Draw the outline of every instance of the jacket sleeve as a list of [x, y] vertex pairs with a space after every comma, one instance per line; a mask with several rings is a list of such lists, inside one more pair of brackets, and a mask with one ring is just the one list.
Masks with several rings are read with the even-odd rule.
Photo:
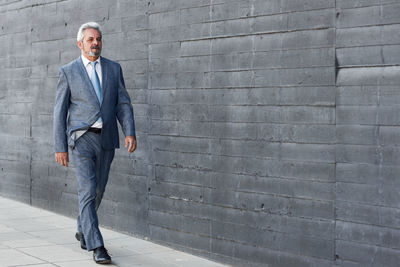
[[125, 85], [121, 66], [119, 66], [119, 77], [118, 94], [116, 112], [117, 117], [119, 122], [122, 127], [123, 132], [125, 136], [136, 136], [134, 119], [133, 110], [130, 97], [125, 87]]
[[66, 76], [64, 71], [60, 68], [59, 75], [59, 79], [58, 81], [55, 102], [53, 117], [54, 144], [54, 148], [55, 152], [68, 152], [67, 135], [67, 118], [70, 101], [70, 90]]

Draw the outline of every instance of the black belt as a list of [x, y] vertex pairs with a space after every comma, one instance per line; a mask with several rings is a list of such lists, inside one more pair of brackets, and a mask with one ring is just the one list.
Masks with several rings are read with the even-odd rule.
[[88, 132], [92, 132], [97, 134], [101, 134], [102, 129], [100, 128], [94, 128], [92, 127], [88, 129]]

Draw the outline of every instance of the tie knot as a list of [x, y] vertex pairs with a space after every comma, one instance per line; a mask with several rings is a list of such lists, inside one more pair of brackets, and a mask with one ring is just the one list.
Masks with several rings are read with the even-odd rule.
[[98, 62], [96, 61], [94, 62], [90, 62], [90, 63], [94, 68]]

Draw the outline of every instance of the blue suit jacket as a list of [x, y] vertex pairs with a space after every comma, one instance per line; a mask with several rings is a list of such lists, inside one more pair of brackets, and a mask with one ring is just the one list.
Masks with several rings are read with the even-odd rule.
[[102, 135], [102, 145], [104, 149], [108, 149], [119, 148], [119, 139], [117, 123], [117, 118], [125, 135], [135, 136], [135, 131], [133, 111], [130, 99], [125, 87], [121, 66], [117, 63], [108, 59], [101, 57], [102, 79], [102, 102], [100, 104], [82, 61], [81, 56], [79, 58], [60, 68], [54, 110], [54, 146], [55, 152], [68, 152], [68, 146], [74, 147], [76, 139], [76, 130], [87, 130], [101, 116], [103, 123], [101, 135]]

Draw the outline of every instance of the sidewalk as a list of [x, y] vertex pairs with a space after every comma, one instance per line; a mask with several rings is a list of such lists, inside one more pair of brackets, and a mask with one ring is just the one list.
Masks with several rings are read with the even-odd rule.
[[[71, 267], [102, 266], [95, 263], [92, 258], [92, 252], [83, 251], [74, 237], [75, 231], [75, 220], [18, 202], [0, 197], [0, 267], [13, 266], [50, 267], [50, 266]], [[163, 266], [174, 267], [223, 267], [223, 265], [165, 247], [120, 233], [102, 228], [103, 237], [107, 248], [112, 257], [113, 263], [105, 266], [136, 267], [134, 266], [155, 267]]]

